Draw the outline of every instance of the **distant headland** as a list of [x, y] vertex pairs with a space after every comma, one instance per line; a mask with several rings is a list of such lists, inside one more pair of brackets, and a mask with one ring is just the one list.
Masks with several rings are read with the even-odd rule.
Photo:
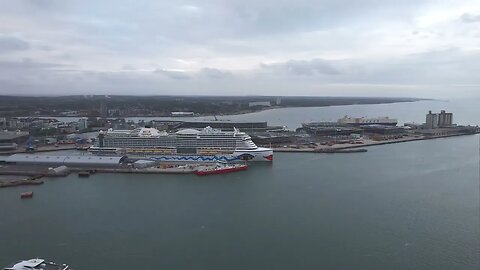
[[134, 96], [112, 95], [74, 95], [70, 96], [0, 96], [0, 111], [2, 115], [7, 117], [30, 116], [68, 116], [91, 117], [102, 117], [179, 116], [226, 115], [247, 113], [276, 108], [293, 107], [316, 107], [361, 104], [376, 104], [419, 101], [424, 99], [403, 97], [343, 97], [321, 96]]

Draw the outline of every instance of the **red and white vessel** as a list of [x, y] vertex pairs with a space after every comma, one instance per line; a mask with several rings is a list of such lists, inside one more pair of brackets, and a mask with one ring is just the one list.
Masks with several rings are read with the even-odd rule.
[[243, 171], [248, 169], [248, 166], [245, 164], [220, 164], [218, 162], [216, 166], [212, 166], [204, 167], [195, 171], [194, 173], [199, 176], [213, 175], [218, 174], [233, 173], [231, 172]]
[[20, 194], [20, 198], [22, 199], [31, 198], [33, 197], [33, 191], [29, 191], [31, 192], [24, 192]]

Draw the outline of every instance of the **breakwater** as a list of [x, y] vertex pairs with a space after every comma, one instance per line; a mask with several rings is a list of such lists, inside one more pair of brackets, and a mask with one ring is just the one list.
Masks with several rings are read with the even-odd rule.
[[3, 179], [1, 180], [0, 181], [0, 188], [14, 187], [18, 186], [31, 185], [40, 185], [44, 183], [44, 181], [43, 180], [35, 179], [21, 179], [7, 180]]

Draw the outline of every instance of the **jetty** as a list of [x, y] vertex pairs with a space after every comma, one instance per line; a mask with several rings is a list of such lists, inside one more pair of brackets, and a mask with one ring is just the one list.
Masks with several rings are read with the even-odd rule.
[[43, 180], [35, 179], [15, 179], [11, 180], [7, 179], [4, 179], [0, 180], [0, 188], [14, 187], [18, 186], [31, 185], [40, 185], [44, 183], [44, 181]]

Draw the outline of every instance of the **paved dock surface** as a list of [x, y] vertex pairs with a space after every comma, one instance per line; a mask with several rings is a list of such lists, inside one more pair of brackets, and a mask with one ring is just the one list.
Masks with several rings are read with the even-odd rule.
[[406, 142], [425, 140], [429, 140], [443, 138], [460, 136], [473, 135], [475, 134], [449, 134], [451, 135], [429, 136], [411, 136], [405, 137], [398, 139], [394, 139], [378, 141], [367, 139], [361, 139], [362, 144], [354, 144], [346, 143], [340, 144], [335, 144], [331, 146], [325, 145], [319, 145], [315, 147], [301, 146], [299, 148], [289, 147], [279, 147], [273, 148], [274, 152], [286, 152], [309, 153], [330, 153], [324, 150], [337, 150], [348, 149], [359, 148], [389, 144], [403, 143]]
[[28, 153], [47, 152], [57, 151], [68, 150], [73, 150], [78, 148], [75, 144], [67, 144], [65, 145], [60, 145], [56, 146], [52, 145], [41, 146], [37, 148], [33, 151], [28, 151], [24, 148], [20, 148], [15, 150], [4, 151], [0, 151], [0, 155], [10, 155], [18, 153]]

